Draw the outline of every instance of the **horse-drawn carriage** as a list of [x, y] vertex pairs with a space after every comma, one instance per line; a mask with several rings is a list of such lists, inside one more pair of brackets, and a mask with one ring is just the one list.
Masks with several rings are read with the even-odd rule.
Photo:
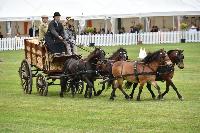
[[[178, 96], [180, 100], [182, 97], [179, 93], [177, 89], [171, 80], [173, 76], [174, 72], [174, 65], [177, 64], [181, 69], [184, 66], [183, 61], [184, 57], [181, 50], [171, 50], [167, 53], [162, 49], [151, 54], [144, 58], [144, 62], [126, 61], [127, 57], [127, 51], [121, 48], [114, 53], [110, 58], [105, 59], [105, 52], [99, 48], [95, 48], [85, 59], [81, 59], [79, 56], [75, 55], [68, 56], [63, 54], [55, 55], [49, 54], [45, 45], [41, 45], [37, 40], [30, 40], [26, 39], [25, 42], [25, 59], [21, 63], [19, 70], [19, 76], [20, 74], [22, 88], [23, 88], [25, 93], [30, 94], [32, 91], [33, 77], [36, 77], [36, 87], [39, 94], [46, 96], [48, 92], [48, 86], [53, 85], [61, 85], [60, 97], [63, 97], [64, 91], [71, 90], [73, 97], [76, 92], [80, 90], [82, 92], [84, 88], [84, 82], [87, 82], [85, 93], [85, 97], [89, 96], [89, 99], [92, 95], [92, 91], [94, 91], [94, 95], [100, 95], [105, 88], [104, 84], [101, 91], [100, 89], [96, 94], [94, 87], [94, 81], [98, 78], [98, 74], [102, 76], [103, 79], [108, 78], [109, 84], [108, 86], [111, 86], [113, 80], [118, 80], [133, 77], [135, 76], [135, 78], [129, 80], [137, 80], [133, 83], [140, 83], [137, 79], [141, 77], [141, 75], [145, 77], [154, 77], [150, 80], [146, 80], [142, 85], [148, 81], [154, 82], [159, 94], [161, 99], [169, 90], [169, 85], [172, 85]], [[168, 85], [165, 92], [161, 95], [160, 89], [155, 82], [157, 74], [158, 73], [163, 76], [161, 80], [165, 80]], [[128, 100], [129, 96], [122, 90], [122, 84], [120, 84], [120, 89], [123, 93]], [[119, 68], [117, 74], [119, 75], [114, 75], [114, 67]], [[114, 99], [116, 87], [111, 94], [111, 99]], [[137, 72], [141, 69], [135, 70], [140, 64], [142, 72]], [[60, 83], [55, 84], [56, 79], [60, 79]], [[140, 90], [137, 99], [140, 100], [141, 88]], [[130, 95], [132, 99], [135, 87]], [[124, 75], [121, 70], [128, 70]], [[130, 70], [124, 68], [124, 66], [129, 66]], [[157, 67], [156, 69], [152, 69], [152, 66]], [[145, 70], [151, 70], [150, 72], [143, 71]], [[152, 97], [155, 97], [151, 90]], [[154, 65], [150, 66], [153, 61]], [[170, 65], [166, 64], [170, 61]], [[161, 67], [159, 71], [158, 71], [158, 67]], [[148, 69], [143, 68], [148, 66]], [[171, 67], [171, 62], [173, 63]], [[133, 86], [136, 87], [136, 85]]]
[[[57, 83], [55, 83], [55, 80], [64, 77], [69, 76], [64, 74], [63, 73], [63, 67], [66, 60], [71, 58], [80, 59], [79, 56], [75, 55], [68, 56], [63, 54], [55, 55], [49, 54], [45, 45], [41, 44], [40, 43], [37, 39], [26, 39], [25, 42], [25, 58], [26, 59], [22, 60], [21, 65], [19, 69], [19, 75], [21, 80], [21, 84], [23, 89], [25, 93], [30, 94], [31, 94], [32, 91], [33, 77], [36, 77], [36, 86], [37, 90], [40, 95], [46, 96], [48, 92], [48, 86], [53, 85], [61, 85]], [[76, 84], [80, 87], [78, 88], [83, 88], [84, 86], [83, 81], [78, 81]], [[69, 83], [70, 85], [70, 80], [68, 80], [67, 83], [66, 88]]]

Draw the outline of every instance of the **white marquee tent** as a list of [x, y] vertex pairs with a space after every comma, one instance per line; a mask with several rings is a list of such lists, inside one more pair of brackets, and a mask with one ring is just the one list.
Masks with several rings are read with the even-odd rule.
[[11, 21], [40, 19], [40, 16], [46, 14], [44, 15], [52, 16], [55, 11], [59, 11], [63, 17], [68, 16], [72, 16], [76, 19], [82, 19], [80, 18], [90, 19], [110, 17], [115, 18], [134, 17], [157, 16], [168, 16], [191, 15], [200, 15], [200, 0], [56, 0], [0, 0], [1, 3], [0, 8], [0, 21]]

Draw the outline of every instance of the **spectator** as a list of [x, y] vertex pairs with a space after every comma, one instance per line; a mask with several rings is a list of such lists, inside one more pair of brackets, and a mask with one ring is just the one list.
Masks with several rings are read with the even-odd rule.
[[16, 37], [20, 37], [20, 32], [17, 32], [15, 36]]
[[93, 34], [97, 34], [97, 31], [95, 27], [93, 33]]
[[101, 34], [105, 34], [105, 29], [103, 27], [101, 30]]
[[197, 29], [193, 24], [189, 30], [189, 32], [196, 32], [197, 30]]
[[152, 28], [150, 32], [158, 32], [159, 28], [158, 30], [158, 26], [152, 26]]
[[0, 31], [0, 37], [2, 40], [3, 36], [2, 33]]
[[200, 31], [200, 26], [198, 26], [197, 29], [197, 31]]
[[121, 34], [125, 33], [125, 28], [123, 27], [119, 29], [119, 34]]
[[33, 30], [32, 26], [29, 30], [29, 36], [32, 37], [33, 37]]

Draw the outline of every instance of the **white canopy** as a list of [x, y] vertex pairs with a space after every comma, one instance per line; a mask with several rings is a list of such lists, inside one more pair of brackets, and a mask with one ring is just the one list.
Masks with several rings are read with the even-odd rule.
[[12, 21], [25, 20], [40, 19], [40, 15], [45, 15], [52, 16], [55, 11], [58, 11], [63, 17], [70, 16], [74, 17], [75, 19], [79, 19], [83, 18], [88, 19], [96, 19], [108, 17], [116, 18], [131, 17], [159, 16], [168, 16], [191, 15], [200, 15], [200, 0], [56, 0], [1, 0], [0, 11], [0, 21]]

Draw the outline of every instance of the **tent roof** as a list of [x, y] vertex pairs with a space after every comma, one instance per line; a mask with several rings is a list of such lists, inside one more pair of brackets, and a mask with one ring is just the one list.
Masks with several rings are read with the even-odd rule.
[[157, 16], [168, 16], [191, 15], [200, 15], [200, 0], [57, 0], [59, 1], [51, 0], [14, 0], [16, 1], [10, 0], [1, 0], [0, 11], [0, 21], [6, 21], [25, 20], [40, 19], [40, 16], [46, 14], [44, 15], [52, 16], [55, 11], [59, 11], [63, 17], [67, 16], [71, 16], [77, 19], [85, 18], [86, 19], [96, 19], [108, 17], [112, 17], [116, 18], [121, 17], [134, 17]]

